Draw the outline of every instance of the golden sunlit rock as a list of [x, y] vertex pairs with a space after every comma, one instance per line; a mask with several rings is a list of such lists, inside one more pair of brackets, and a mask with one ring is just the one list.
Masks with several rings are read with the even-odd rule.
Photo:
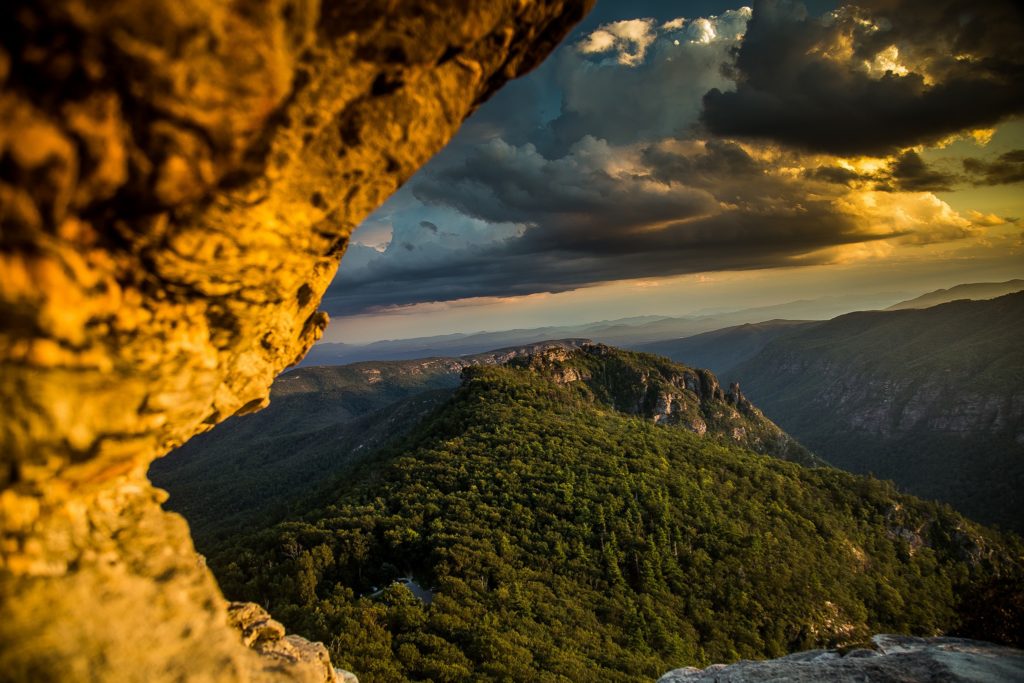
[[159, 508], [163, 495], [144, 478], [149, 461], [232, 415], [264, 406], [272, 378], [304, 355], [328, 322], [317, 308], [355, 225], [446, 143], [465, 117], [503, 83], [537, 65], [593, 3], [589, 0], [481, 0], [380, 3], [302, 0], [251, 2], [156, 0], [60, 1], [9, 5], [0, 58], [0, 351], [3, 416], [0, 480], [0, 668], [6, 680], [327, 680], [335, 675], [319, 654], [307, 656], [301, 643], [278, 640], [273, 667], [252, 654], [228, 625], [226, 605], [210, 574], [195, 553], [184, 520]]

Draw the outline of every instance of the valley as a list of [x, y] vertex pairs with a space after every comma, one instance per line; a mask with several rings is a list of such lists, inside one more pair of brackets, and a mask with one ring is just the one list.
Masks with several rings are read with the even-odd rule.
[[895, 481], [901, 489], [925, 498], [947, 502], [976, 521], [1024, 532], [1024, 305], [1024, 292], [985, 301], [957, 301], [925, 309], [851, 314], [781, 336], [765, 345], [763, 349], [727, 372], [771, 417], [816, 453], [839, 468]]

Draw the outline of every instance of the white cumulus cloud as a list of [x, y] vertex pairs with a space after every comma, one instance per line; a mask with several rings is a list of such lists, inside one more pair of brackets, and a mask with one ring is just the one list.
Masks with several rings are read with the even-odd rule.
[[617, 63], [629, 66], [640, 64], [644, 61], [649, 46], [653, 43], [657, 36], [654, 19], [632, 19], [605, 24], [578, 43], [578, 50], [585, 54], [602, 54], [614, 51]]

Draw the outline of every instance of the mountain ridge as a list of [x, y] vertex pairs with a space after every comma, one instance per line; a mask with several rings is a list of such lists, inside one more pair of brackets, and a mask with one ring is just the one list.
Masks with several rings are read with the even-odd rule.
[[[1006, 580], [1019, 593], [1022, 548], [1017, 540], [977, 526], [947, 508], [898, 493], [887, 483], [826, 468], [809, 468], [746, 450], [727, 439], [703, 439], [690, 429], [657, 424], [646, 410], [664, 378], [644, 355], [618, 351], [610, 360], [596, 344], [589, 349], [555, 350], [502, 365], [470, 366], [450, 399], [410, 431], [363, 463], [322, 498], [280, 524], [241, 536], [212, 550], [208, 558], [229, 597], [268, 604], [292, 631], [327, 640], [333, 660], [371, 683], [432, 679], [456, 681], [559, 680], [649, 681], [671, 668], [786, 654], [811, 647], [852, 645], [880, 631], [932, 635], [968, 627], [977, 602], [993, 581]], [[403, 575], [432, 591], [428, 606], [399, 584], [383, 587]], [[648, 373], [647, 386], [621, 393], [618, 383], [636, 370]]]
[[638, 346], [669, 339], [676, 339], [745, 323], [754, 323], [775, 318], [827, 319], [842, 313], [868, 308], [885, 306], [904, 297], [907, 293], [877, 293], [872, 295], [849, 297], [828, 297], [792, 301], [780, 304], [736, 310], [702, 311], [683, 316], [642, 316], [572, 325], [453, 334], [352, 344], [322, 341], [314, 346], [301, 365], [345, 364], [367, 360], [388, 359], [392, 360], [442, 356], [447, 357], [474, 354], [498, 347], [534, 343], [549, 339], [572, 337], [584, 337], [615, 346], [642, 350]]
[[[212, 432], [199, 436], [151, 466], [150, 476], [154, 483], [172, 493], [166, 507], [188, 516], [200, 551], [220, 537], [231, 536], [250, 525], [284, 517], [295, 504], [360, 461], [390, 439], [398, 438], [451, 396], [468, 368], [526, 362], [553, 373], [570, 372], [587, 384], [596, 364], [582, 362], [585, 348], [610, 363], [617, 358], [618, 391], [625, 392], [635, 382], [642, 390], [620, 406], [623, 410], [662, 424], [680, 424], [703, 436], [707, 431], [758, 451], [810, 465], [823, 464], [771, 422], [738, 392], [734, 395], [723, 390], [711, 373], [669, 364], [652, 356], [645, 359], [582, 339], [565, 339], [511, 347], [462, 357], [356, 363], [342, 366], [301, 367], [282, 374], [272, 387], [270, 405], [262, 411], [230, 421]], [[614, 399], [595, 386], [594, 400]]]
[[884, 309], [888, 311], [915, 308], [925, 308], [962, 299], [973, 300], [983, 300], [990, 299], [1024, 290], [1024, 279], [1013, 279], [1007, 281], [995, 283], [968, 283], [956, 285], [949, 288], [936, 290], [921, 295], [912, 299], [894, 304]]
[[823, 321], [807, 321], [774, 319], [755, 323], [744, 323], [678, 339], [660, 341], [636, 346], [636, 350], [663, 355], [676, 362], [708, 368], [727, 381], [731, 379], [731, 371], [737, 365], [753, 357], [770, 341], [799, 329], [813, 326]]
[[1020, 530], [1024, 511], [1020, 490], [1024, 483], [1024, 350], [1019, 341], [1024, 325], [1024, 296], [1023, 292], [982, 301], [955, 301], [928, 308], [852, 313], [778, 338], [729, 373], [741, 379], [748, 394], [783, 427], [832, 464], [857, 473], [872, 473], [893, 480], [912, 493], [948, 502], [978, 520]]

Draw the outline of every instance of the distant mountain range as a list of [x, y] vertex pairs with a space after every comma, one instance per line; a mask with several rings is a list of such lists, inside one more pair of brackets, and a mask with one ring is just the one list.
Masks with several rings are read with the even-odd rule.
[[818, 320], [867, 307], [883, 307], [906, 296], [898, 293], [884, 293], [870, 296], [828, 297], [732, 311], [714, 311], [681, 317], [643, 316], [575, 325], [447, 335], [375, 342], [363, 345], [323, 342], [316, 344], [303, 361], [302, 366], [343, 364], [371, 360], [395, 360], [434, 357], [450, 357], [478, 353], [496, 348], [534, 343], [546, 340], [581, 337], [616, 346], [631, 348], [657, 341], [680, 338], [741, 324], [781, 318]]
[[[1023, 292], [981, 301], [959, 300], [929, 308], [849, 313], [826, 321], [778, 319], [708, 330], [688, 338], [641, 343], [652, 350], [721, 371], [724, 387], [712, 372], [578, 338], [516, 346], [482, 354], [294, 369], [278, 378], [265, 411], [229, 421], [153, 464], [150, 477], [171, 494], [166, 506], [186, 516], [227, 597], [264, 604], [294, 632], [327, 643], [334, 663], [357, 671], [366, 682], [412, 680], [650, 680], [669, 668], [770, 657], [813, 647], [852, 647], [875, 632], [960, 635], [1020, 644], [1024, 604], [1021, 539], [980, 527], [949, 508], [900, 492], [887, 482], [826, 467], [799, 442], [840, 468], [894, 480], [901, 489], [949, 503], [979, 520], [1021, 530], [1024, 479], [1024, 296]], [[645, 329], [673, 329], [673, 318], [598, 324], [641, 340]]]
[[980, 297], [1021, 280], [995, 286], [967, 285], [929, 294], [912, 302], [951, 296], [955, 301], [922, 310], [902, 305], [897, 310], [847, 314], [829, 321], [773, 321], [735, 326], [686, 338], [639, 345], [640, 350], [662, 354], [676, 361], [713, 370], [725, 382], [737, 381], [768, 416], [827, 461], [846, 470], [892, 479], [909, 492], [949, 503], [977, 520], [1024, 532], [1024, 313], [1024, 292], [978, 301], [962, 300], [967, 293]]
[[[633, 344], [634, 348], [714, 372], [726, 384], [735, 381], [776, 422], [832, 465], [893, 480], [908, 492], [947, 502], [979, 521], [1024, 531], [1024, 359], [1020, 350], [1022, 293], [985, 301], [961, 301], [932, 308], [853, 313], [829, 321], [775, 320], [730, 326], [679, 339]], [[319, 480], [409, 427], [443, 400], [458, 384], [461, 370], [470, 365], [500, 363], [543, 347], [528, 343], [497, 352], [426, 360], [365, 362], [345, 367], [301, 368], [282, 375], [273, 388], [270, 408], [197, 438], [152, 468], [156, 482], [179, 493], [173, 504], [187, 514], [191, 499], [204, 501], [191, 518], [199, 541], [243, 526], [259, 515], [283, 515], [311, 479]], [[647, 317], [582, 326], [588, 332], [616, 330], [625, 337], [642, 338], [649, 330], [673, 328], [680, 320]], [[274, 482], [254, 507], [239, 490], [253, 481], [240, 482], [229, 465], [245, 468], [254, 477], [253, 459], [261, 459], [265, 480]], [[910, 301], [992, 293], [991, 285], [977, 284], [944, 289]], [[450, 338], [451, 348], [462, 349], [502, 337], [498, 334]]]
[[899, 310], [919, 308], [925, 308], [961, 299], [980, 300], [990, 299], [1024, 290], [1024, 279], [1015, 279], [1004, 282], [998, 283], [982, 283], [962, 284], [946, 289], [936, 290], [910, 300], [901, 302], [888, 307], [886, 310]]
[[725, 381], [731, 381], [731, 372], [734, 367], [758, 354], [768, 343], [781, 336], [819, 325], [823, 321], [770, 320], [765, 322], [744, 324], [711, 331], [685, 338], [648, 343], [635, 346], [636, 350], [665, 356], [677, 362], [709, 369]]
[[929, 308], [853, 313], [823, 323], [768, 327], [759, 338], [768, 340], [759, 352], [750, 356], [751, 333], [743, 327], [721, 332], [713, 341], [715, 357], [694, 341], [694, 355], [681, 346], [676, 358], [720, 358], [725, 363], [748, 356], [732, 367], [720, 370], [727, 381], [740, 381], [744, 390], [773, 420], [830, 463], [847, 470], [892, 479], [906, 491], [948, 503], [975, 519], [1024, 532], [1024, 292], [981, 301], [961, 300]]
[[[740, 325], [757, 325], [759, 330], [749, 330], [753, 345], [757, 334], [771, 334], [767, 329], [780, 322], [824, 320], [843, 314], [860, 310], [920, 308], [962, 298], [985, 299], [1024, 289], [1024, 280], [1012, 280], [1004, 283], [973, 283], [935, 291], [906, 301], [907, 294], [894, 292], [809, 299], [768, 306], [728, 311], [707, 311], [685, 316], [641, 316], [575, 325], [454, 334], [372, 342], [367, 344], [324, 342], [315, 345], [302, 362], [301, 366], [336, 365], [365, 361], [400, 360], [434, 357], [455, 357], [484, 352], [490, 349], [536, 343], [550, 339], [586, 338], [603, 343], [676, 357], [671, 342]], [[717, 371], [723, 359], [714, 358], [715, 363], [705, 364], [689, 361]]]

